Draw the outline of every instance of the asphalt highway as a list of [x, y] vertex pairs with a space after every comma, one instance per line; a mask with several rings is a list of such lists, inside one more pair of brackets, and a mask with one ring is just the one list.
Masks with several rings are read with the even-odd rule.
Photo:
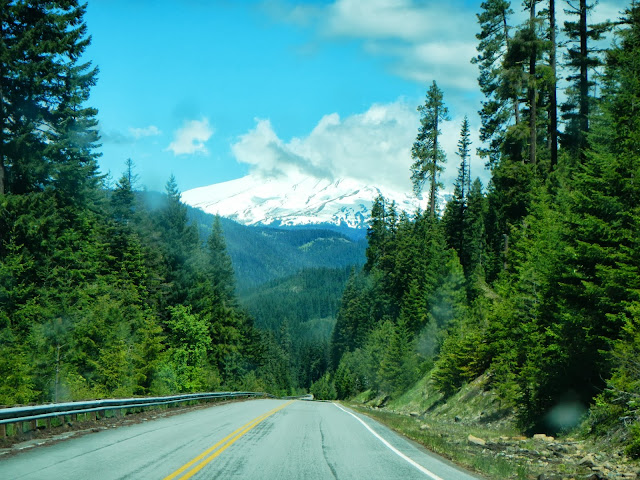
[[40, 480], [49, 479], [81, 480], [142, 479], [174, 480], [245, 479], [311, 480], [316, 479], [377, 479], [476, 480], [480, 478], [458, 468], [401, 437], [375, 421], [333, 403], [261, 399], [215, 406], [133, 425], [106, 430], [51, 445], [34, 448], [14, 456], [0, 460], [0, 479]]

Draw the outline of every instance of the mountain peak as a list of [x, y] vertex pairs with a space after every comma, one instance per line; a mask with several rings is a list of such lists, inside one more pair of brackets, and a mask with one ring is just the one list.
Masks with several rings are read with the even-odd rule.
[[412, 213], [418, 209], [426, 209], [427, 201], [418, 199], [414, 195], [370, 186], [348, 178], [336, 179], [321, 179], [305, 176], [273, 178], [263, 179], [250, 175], [239, 179], [188, 190], [182, 194], [182, 201], [190, 206], [231, 219], [246, 225], [267, 225], [290, 226], [329, 224], [354, 228], [367, 228], [372, 204], [377, 195], [382, 195], [390, 201], [395, 201], [399, 210]]

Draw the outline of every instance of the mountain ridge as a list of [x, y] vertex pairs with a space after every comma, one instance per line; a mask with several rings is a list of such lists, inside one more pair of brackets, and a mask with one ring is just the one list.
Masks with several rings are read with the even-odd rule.
[[352, 179], [321, 179], [297, 174], [272, 178], [262, 178], [250, 175], [238, 179], [188, 190], [182, 193], [182, 202], [211, 214], [216, 214], [245, 225], [292, 227], [324, 225], [364, 230], [368, 227], [372, 203], [379, 194], [396, 203], [398, 209], [409, 213], [426, 209], [428, 200], [388, 188], [374, 187]]
[[[220, 219], [227, 247], [235, 272], [238, 291], [242, 292], [257, 287], [270, 281], [294, 275], [307, 268], [327, 268], [331, 269], [363, 266], [366, 260], [365, 254], [367, 243], [364, 230], [350, 230], [345, 227], [315, 225], [284, 227], [263, 226], [259, 225], [247, 226], [226, 218]], [[201, 239], [206, 239], [210, 233], [214, 218], [211, 214], [187, 205], [187, 214], [190, 222], [196, 225]]]

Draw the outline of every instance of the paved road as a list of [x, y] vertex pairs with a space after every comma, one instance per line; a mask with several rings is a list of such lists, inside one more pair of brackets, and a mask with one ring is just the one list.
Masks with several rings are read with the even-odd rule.
[[52, 445], [35, 448], [10, 458], [0, 460], [0, 479], [42, 480], [46, 479], [85, 480], [135, 479], [200, 480], [220, 478], [297, 480], [332, 479], [475, 480], [479, 478], [460, 470], [409, 442], [376, 422], [331, 403], [261, 399], [222, 405], [124, 427], [99, 432]]

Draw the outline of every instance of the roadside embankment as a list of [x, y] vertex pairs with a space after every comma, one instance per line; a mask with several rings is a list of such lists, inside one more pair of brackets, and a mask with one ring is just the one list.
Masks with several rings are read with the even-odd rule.
[[382, 422], [432, 451], [448, 458], [456, 463], [476, 471], [490, 479], [589, 480], [640, 479], [640, 464], [624, 455], [622, 448], [603, 441], [573, 433], [556, 438], [540, 433], [527, 437], [517, 430], [512, 410], [503, 407], [495, 394], [485, 388], [486, 378], [480, 377], [446, 400], [433, 389], [428, 375], [402, 396], [396, 399], [363, 393], [348, 404], [353, 408]]

